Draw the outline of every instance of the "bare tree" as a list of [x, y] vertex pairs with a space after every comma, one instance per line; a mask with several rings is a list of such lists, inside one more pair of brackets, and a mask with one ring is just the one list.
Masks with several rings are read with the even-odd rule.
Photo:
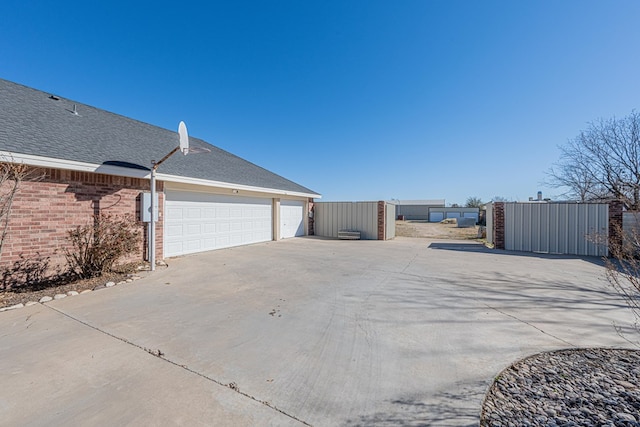
[[479, 197], [471, 196], [466, 200], [465, 207], [470, 208], [480, 208], [484, 205], [482, 201]]
[[629, 116], [619, 119], [600, 120], [592, 123], [576, 137], [560, 147], [561, 153], [560, 160], [548, 171], [549, 183], [559, 188], [569, 188], [565, 195], [584, 201], [607, 200], [621, 200], [628, 210], [638, 210], [640, 206], [640, 114], [634, 111]]
[[549, 178], [545, 183], [556, 188], [563, 188], [567, 189], [562, 196], [583, 202], [606, 199], [608, 195], [606, 190], [596, 182], [587, 166], [588, 163], [581, 159], [582, 155], [581, 151], [569, 145], [560, 148], [562, 153], [560, 162], [556, 163], [548, 172]]
[[508, 198], [501, 196], [495, 196], [490, 200], [493, 202], [509, 202], [510, 200]]

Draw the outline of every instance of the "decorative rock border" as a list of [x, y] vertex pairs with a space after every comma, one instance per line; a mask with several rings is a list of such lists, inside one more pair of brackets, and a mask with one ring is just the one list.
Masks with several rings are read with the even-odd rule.
[[480, 425], [484, 427], [555, 426], [587, 426], [640, 427], [640, 351], [627, 349], [587, 348], [562, 350], [536, 354], [515, 363], [499, 374], [486, 395], [483, 406]]
[[30, 301], [25, 304], [21, 303], [6, 307], [0, 308], [0, 312], [12, 310], [31, 306], [37, 304], [43, 304], [51, 301], [63, 299], [67, 297], [80, 295], [92, 292], [99, 289], [130, 283], [143, 277], [135, 274], [128, 274], [126, 280], [117, 282], [109, 281], [102, 285], [98, 285], [92, 289], [87, 289], [80, 292], [74, 291], [69, 291], [65, 294], [54, 294], [54, 296], [42, 296], [39, 301]]

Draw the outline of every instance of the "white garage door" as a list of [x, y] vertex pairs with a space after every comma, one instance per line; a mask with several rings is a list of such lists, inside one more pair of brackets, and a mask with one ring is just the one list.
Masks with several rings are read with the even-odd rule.
[[301, 201], [282, 200], [280, 206], [280, 238], [287, 238], [299, 236], [304, 236], [304, 203]]
[[272, 240], [272, 201], [268, 198], [257, 198], [225, 196], [194, 192], [167, 190], [165, 203], [164, 256], [168, 257], [210, 250], [268, 241]]

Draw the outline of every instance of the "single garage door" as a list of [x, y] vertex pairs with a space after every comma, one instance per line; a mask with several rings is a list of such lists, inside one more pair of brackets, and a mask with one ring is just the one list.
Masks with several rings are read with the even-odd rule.
[[272, 240], [272, 202], [270, 198], [237, 197], [185, 191], [167, 190], [165, 203], [164, 256], [168, 257], [248, 244], [268, 241]]
[[280, 238], [287, 238], [299, 236], [304, 236], [304, 203], [301, 201], [282, 200], [280, 206]]

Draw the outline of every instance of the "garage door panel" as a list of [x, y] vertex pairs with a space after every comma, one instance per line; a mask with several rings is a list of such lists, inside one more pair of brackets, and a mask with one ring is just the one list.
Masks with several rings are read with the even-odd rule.
[[199, 251], [201, 248], [201, 242], [198, 238], [198, 240], [188, 240], [186, 243], [186, 249], [189, 251]]
[[182, 213], [183, 213], [182, 209], [176, 208], [167, 208], [166, 211], [166, 216], [167, 218], [176, 219], [182, 219]]
[[165, 249], [167, 252], [174, 253], [179, 253], [183, 252], [183, 246], [181, 242], [173, 242], [169, 243], [165, 243]]
[[183, 226], [181, 225], [168, 225], [165, 229], [166, 238], [167, 237], [169, 237], [182, 236], [183, 232]]
[[202, 251], [229, 247], [272, 240], [272, 226], [271, 199], [263, 198], [233, 197], [192, 192], [166, 190], [165, 219], [165, 256], [169, 257]]
[[190, 224], [186, 226], [187, 230], [187, 235], [200, 235], [201, 233], [201, 225], [199, 224]]
[[304, 203], [300, 201], [282, 200], [280, 208], [280, 238], [287, 238], [305, 235], [304, 234]]
[[186, 211], [186, 217], [190, 219], [196, 219], [201, 218], [201, 209], [199, 208], [188, 208]]

